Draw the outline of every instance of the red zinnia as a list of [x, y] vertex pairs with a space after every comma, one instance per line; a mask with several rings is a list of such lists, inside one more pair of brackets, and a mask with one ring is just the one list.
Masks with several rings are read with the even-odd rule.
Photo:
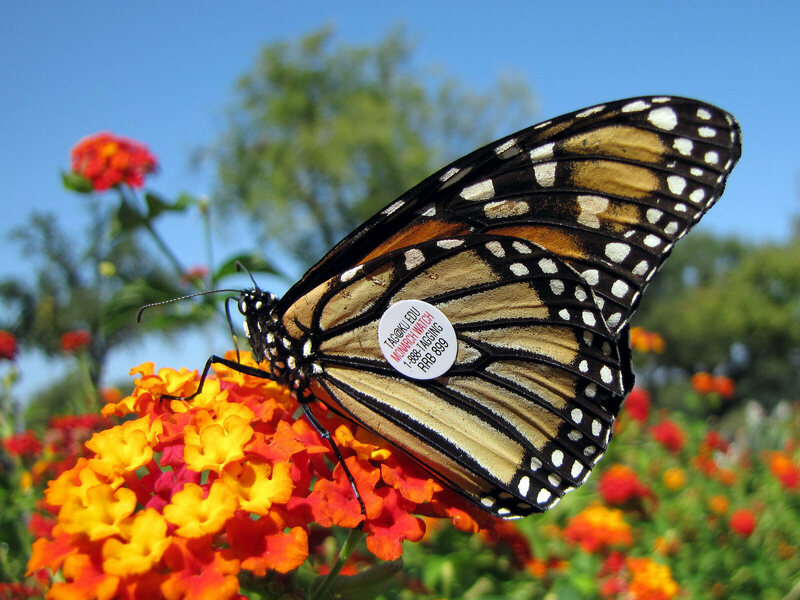
[[158, 162], [145, 145], [139, 142], [115, 135], [109, 132], [103, 132], [82, 139], [71, 151], [72, 171], [90, 180], [95, 191], [102, 191], [122, 183], [134, 187], [142, 187], [145, 175], [156, 170]]
[[91, 334], [86, 330], [76, 330], [62, 334], [61, 341], [61, 347], [64, 352], [73, 353], [78, 351], [88, 346], [91, 341]]
[[671, 452], [676, 452], [680, 451], [684, 444], [685, 439], [685, 435], [682, 429], [674, 422], [668, 419], [666, 419], [651, 428], [651, 433], [655, 439]]
[[624, 504], [633, 499], [647, 497], [652, 494], [649, 488], [641, 482], [634, 471], [625, 465], [615, 465], [602, 474], [598, 484], [598, 490], [607, 504], [616, 505]]
[[755, 516], [752, 511], [745, 509], [739, 509], [731, 515], [729, 523], [732, 530], [743, 537], [749, 537], [752, 533], [756, 524]]
[[23, 433], [17, 433], [3, 440], [3, 446], [10, 455], [22, 457], [34, 457], [40, 454], [42, 450], [42, 444], [34, 432], [29, 430]]
[[650, 394], [645, 390], [636, 386], [629, 394], [625, 403], [625, 407], [629, 415], [635, 420], [641, 423], [645, 422], [648, 418], [650, 406]]
[[0, 359], [14, 360], [18, 349], [16, 337], [8, 331], [0, 330]]

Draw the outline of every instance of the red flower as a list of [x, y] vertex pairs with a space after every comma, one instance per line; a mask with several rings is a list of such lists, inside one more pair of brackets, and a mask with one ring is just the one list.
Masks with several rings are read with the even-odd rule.
[[685, 434], [681, 428], [674, 422], [668, 419], [666, 419], [651, 428], [651, 433], [656, 440], [671, 452], [677, 452], [681, 450], [685, 441]]
[[698, 372], [691, 377], [691, 384], [693, 389], [700, 394], [707, 394], [714, 391], [714, 378], [710, 373], [704, 372]]
[[103, 132], [82, 139], [72, 150], [71, 155], [72, 171], [90, 180], [95, 191], [102, 191], [122, 183], [134, 187], [142, 187], [145, 175], [156, 170], [158, 162], [143, 143], [117, 136], [109, 132]]
[[650, 400], [650, 394], [645, 390], [636, 386], [629, 394], [625, 403], [625, 407], [629, 415], [635, 420], [643, 424], [648, 419], [651, 401]]
[[15, 456], [24, 457], [34, 457], [40, 454], [42, 450], [42, 444], [34, 432], [29, 430], [23, 433], [17, 433], [3, 440], [3, 445], [8, 453]]
[[734, 396], [735, 392], [735, 385], [732, 379], [726, 376], [716, 376], [713, 381], [714, 387], [714, 391], [724, 398], [728, 399]]
[[607, 471], [602, 474], [598, 484], [598, 489], [601, 495], [607, 504], [614, 505], [621, 505], [638, 498], [650, 497], [652, 494], [651, 490], [641, 482], [634, 471], [628, 467], [623, 465], [614, 465]]
[[732, 530], [743, 537], [749, 537], [752, 533], [756, 525], [756, 521], [754, 513], [747, 509], [739, 509], [731, 515], [729, 523]]
[[771, 473], [780, 481], [784, 488], [789, 489], [797, 489], [800, 484], [800, 470], [797, 466], [793, 464], [789, 456], [782, 452], [771, 452], [769, 459], [769, 465]]
[[17, 354], [18, 348], [16, 337], [8, 331], [0, 330], [0, 359], [13, 360]]
[[71, 353], [75, 353], [87, 347], [91, 341], [91, 334], [85, 330], [76, 330], [62, 334], [61, 341], [61, 347], [64, 352]]
[[711, 430], [707, 434], [704, 441], [704, 447], [710, 450], [718, 450], [722, 452], [727, 452], [730, 443], [726, 440], [716, 431]]

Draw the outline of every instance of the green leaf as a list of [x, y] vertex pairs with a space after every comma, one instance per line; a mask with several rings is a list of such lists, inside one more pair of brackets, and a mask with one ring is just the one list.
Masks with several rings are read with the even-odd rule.
[[94, 191], [94, 190], [91, 180], [77, 173], [71, 172], [61, 172], [62, 182], [65, 188], [80, 193], [88, 194]]
[[182, 193], [174, 203], [170, 203], [158, 195], [152, 192], [146, 192], [144, 197], [148, 208], [147, 219], [152, 221], [165, 212], [183, 212], [189, 205], [197, 203], [197, 200], [192, 196], [186, 193]]
[[131, 231], [147, 223], [147, 217], [141, 213], [125, 199], [123, 199], [114, 217], [114, 225], [111, 231], [115, 234]]

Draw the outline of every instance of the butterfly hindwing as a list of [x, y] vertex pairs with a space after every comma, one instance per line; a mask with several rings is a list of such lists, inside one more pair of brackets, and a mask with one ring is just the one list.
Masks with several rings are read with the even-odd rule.
[[[283, 318], [287, 332], [302, 330], [309, 347], [307, 359], [318, 374], [311, 390], [338, 411], [399, 446], [450, 485], [498, 516], [519, 516], [548, 508], [567, 490], [582, 483], [608, 443], [615, 415], [630, 383], [630, 364], [603, 322], [591, 290], [573, 269], [541, 247], [512, 238], [482, 235], [440, 240], [393, 252], [333, 278], [323, 284], [287, 310]], [[421, 299], [442, 310], [456, 330], [459, 352], [455, 363], [443, 377], [423, 382], [402, 376], [387, 363], [381, 352], [377, 326], [382, 313], [393, 303], [408, 299]]]

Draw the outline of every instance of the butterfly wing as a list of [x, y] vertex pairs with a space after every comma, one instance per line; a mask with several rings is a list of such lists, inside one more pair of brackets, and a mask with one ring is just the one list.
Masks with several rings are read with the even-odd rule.
[[407, 192], [345, 238], [282, 298], [280, 308], [284, 309], [331, 276], [390, 251], [449, 236], [488, 233], [518, 237], [542, 245], [574, 267], [596, 291], [604, 317], [614, 331], [620, 332], [638, 303], [641, 293], [674, 245], [723, 193], [726, 178], [741, 154], [740, 128], [731, 115], [709, 104], [680, 97], [646, 97], [613, 102], [578, 111], [539, 124], [492, 143], [448, 165]]
[[[410, 249], [395, 250], [327, 281], [289, 307], [282, 320], [289, 336], [306, 339], [306, 359], [316, 374], [310, 390], [331, 407], [398, 446], [454, 488], [495, 515], [508, 518], [548, 509], [568, 490], [583, 483], [608, 444], [615, 415], [632, 382], [626, 341], [621, 347], [603, 321], [591, 290], [575, 270], [540, 246], [502, 236], [475, 235], [425, 242]], [[388, 306], [405, 299], [421, 299], [439, 308], [453, 324], [458, 341], [457, 361], [442, 378], [424, 381], [409, 379], [392, 368], [383, 357], [378, 336], [378, 321]]]

